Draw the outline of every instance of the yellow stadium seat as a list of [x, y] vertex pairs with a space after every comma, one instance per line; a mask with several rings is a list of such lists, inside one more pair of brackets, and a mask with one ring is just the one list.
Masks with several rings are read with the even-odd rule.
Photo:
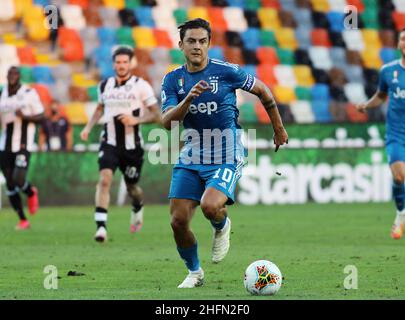
[[23, 23], [26, 27], [27, 25], [35, 23], [43, 25], [45, 20], [44, 10], [42, 6], [35, 5], [28, 8], [24, 8], [23, 15]]
[[294, 89], [290, 87], [285, 87], [277, 85], [275, 87], [274, 85], [273, 91], [276, 98], [279, 103], [288, 104], [296, 100]]
[[22, 17], [25, 11], [30, 11], [30, 9], [33, 5], [33, 1], [31, 0], [14, 0], [15, 10], [15, 14], [18, 19]]
[[133, 37], [137, 48], [146, 49], [154, 48], [157, 46], [155, 37], [154, 36], [152, 29], [144, 27], [134, 27], [133, 30]]
[[295, 65], [297, 66], [293, 66], [293, 69], [297, 83], [300, 86], [310, 86], [314, 85], [315, 82], [310, 68], [306, 65]]
[[281, 25], [277, 10], [272, 8], [263, 8], [263, 7], [258, 9], [258, 17], [260, 21], [263, 30], [264, 29], [270, 29], [272, 30], [280, 28]]
[[190, 20], [198, 18], [201, 18], [210, 22], [209, 20], [208, 11], [206, 8], [202, 7], [190, 7], [188, 11], [188, 19]]
[[373, 50], [365, 49], [361, 54], [363, 61], [363, 63], [366, 68], [370, 68], [379, 69], [383, 64], [379, 54], [379, 51], [377, 50]]
[[311, 0], [312, 8], [312, 10], [316, 11], [325, 12], [329, 12], [330, 8], [328, 0]]
[[28, 31], [28, 37], [30, 40], [37, 41], [45, 41], [49, 39], [49, 35], [50, 31], [42, 24], [42, 19], [41, 22], [35, 22], [35, 21], [27, 25]]
[[88, 118], [85, 111], [85, 105], [82, 103], [70, 103], [65, 105], [65, 110], [68, 118], [72, 124], [83, 124], [87, 123], [88, 119]]
[[16, 47], [25, 47], [27, 44], [26, 40], [22, 39], [17, 39], [15, 34], [7, 33], [2, 36], [4, 43], [7, 44], [12, 45]]
[[103, 0], [104, 5], [107, 7], [112, 7], [117, 9], [118, 10], [124, 9], [125, 7], [125, 0]]
[[97, 85], [97, 81], [88, 78], [85, 74], [81, 73], [76, 73], [72, 75], [72, 83], [74, 86], [83, 87], [90, 87], [95, 86]]
[[380, 34], [376, 31], [378, 30], [370, 29], [361, 29], [363, 40], [365, 44], [366, 48], [373, 48], [378, 50], [382, 47], [379, 35]]
[[297, 49], [298, 45], [295, 35], [294, 29], [290, 28], [280, 28], [275, 31], [275, 36], [280, 48], [293, 50]]
[[176, 64], [171, 64], [167, 67], [166, 72], [167, 73], [168, 73], [181, 66], [182, 65]]

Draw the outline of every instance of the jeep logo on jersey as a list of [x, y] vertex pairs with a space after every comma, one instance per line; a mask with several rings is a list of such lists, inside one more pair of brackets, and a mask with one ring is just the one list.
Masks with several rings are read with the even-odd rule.
[[210, 115], [218, 109], [218, 106], [216, 102], [208, 102], [207, 104], [203, 103], [199, 103], [198, 105], [191, 104], [189, 108], [189, 112], [192, 114], [202, 113], [206, 113], [209, 115]]
[[401, 90], [398, 86], [396, 92], [394, 92], [394, 98], [396, 98], [399, 99], [397, 98], [405, 99], [405, 90]]
[[212, 76], [214, 77], [209, 77], [209, 83], [212, 89], [211, 90], [212, 93], [215, 94], [218, 92], [219, 85], [218, 84], [218, 77]]

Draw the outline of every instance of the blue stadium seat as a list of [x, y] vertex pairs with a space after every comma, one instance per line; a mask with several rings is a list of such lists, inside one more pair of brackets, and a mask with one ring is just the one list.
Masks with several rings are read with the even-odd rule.
[[106, 45], [113, 46], [111, 45], [117, 44], [116, 31], [116, 29], [114, 28], [105, 27], [101, 27], [97, 29], [97, 33], [99, 40], [101, 44]]
[[107, 79], [107, 78], [115, 76], [115, 72], [113, 68], [112, 63], [106, 63], [101, 65], [99, 71], [100, 69], [100, 77], [103, 79]]
[[141, 6], [137, 8], [133, 10], [135, 11], [134, 12], [137, 20], [138, 21], [140, 26], [153, 27], [155, 27], [155, 23], [152, 15], [152, 11], [151, 7]]
[[312, 87], [311, 92], [312, 100], [315, 101], [313, 100], [329, 101], [330, 97], [329, 86], [325, 84], [318, 84], [320, 83], [316, 84]]
[[380, 56], [384, 64], [388, 63], [396, 59], [398, 59], [397, 50], [392, 48], [382, 48], [380, 52]]
[[344, 29], [344, 22], [345, 14], [340, 12], [332, 11], [326, 14], [330, 25], [331, 31], [340, 32], [342, 32]]
[[297, 6], [295, 2], [297, 2], [294, 0], [281, 0], [283, 1], [279, 1], [280, 5], [283, 10], [289, 11], [293, 11]]
[[245, 6], [245, 0], [227, 0], [228, 6], [234, 7], [238, 7], [243, 9]]
[[244, 65], [240, 67], [247, 73], [250, 74], [255, 77], [257, 76], [256, 71], [256, 66], [254, 65]]
[[253, 28], [248, 28], [246, 31], [241, 33], [241, 37], [243, 41], [243, 44], [244, 48], [251, 50], [256, 50], [260, 45], [260, 33], [259, 29]]
[[36, 83], [38, 83], [50, 85], [55, 83], [55, 81], [52, 75], [52, 71], [50, 67], [45, 65], [43, 65], [33, 66], [32, 71], [33, 77]]
[[316, 122], [332, 122], [333, 118], [329, 110], [329, 101], [321, 100], [315, 100], [317, 101], [312, 101], [312, 105], [311, 106]]
[[214, 46], [209, 49], [209, 57], [213, 59], [224, 60], [224, 55], [222, 47], [216, 46]]
[[94, 58], [97, 66], [100, 67], [104, 64], [111, 64], [112, 62], [111, 58], [112, 50], [112, 46], [111, 46], [107, 44], [103, 44], [103, 45], [95, 49], [93, 55]]
[[51, 3], [51, 1], [49, 0], [35, 0], [32, 2], [36, 5], [39, 5], [44, 7], [50, 5]]
[[299, 28], [295, 29], [295, 36], [298, 42], [299, 46], [299, 48], [305, 49], [309, 49], [309, 46], [310, 48], [312, 44], [311, 39], [311, 34], [310, 29], [300, 26]]

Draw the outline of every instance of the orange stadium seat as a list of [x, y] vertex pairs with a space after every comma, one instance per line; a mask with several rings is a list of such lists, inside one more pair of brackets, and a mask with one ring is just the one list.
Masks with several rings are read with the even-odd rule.
[[227, 23], [224, 17], [223, 13], [223, 9], [219, 7], [209, 7], [208, 10], [208, 15], [211, 22], [211, 27], [213, 31], [217, 30], [226, 31], [227, 29]]
[[328, 32], [326, 29], [318, 28], [316, 28], [311, 31], [311, 39], [312, 45], [316, 46], [331, 47], [331, 43]]
[[262, 64], [276, 65], [279, 64], [279, 61], [276, 50], [274, 48], [270, 47], [259, 47], [257, 50], [256, 54], [259, 61]]
[[31, 47], [26, 46], [28, 47], [17, 48], [17, 53], [21, 64], [32, 65], [37, 63], [37, 61], [34, 53], [34, 49]]
[[260, 102], [256, 102], [254, 108], [256, 115], [258, 119], [259, 123], [269, 124], [271, 121], [266, 111]]
[[[263, 7], [267, 7], [276, 9], [280, 9], [280, 5], [279, 0], [266, 0], [262, 0], [261, 3]], [[283, 0], [280, 0], [281, 1]]]
[[403, 12], [393, 11], [392, 16], [393, 19], [396, 27], [397, 31], [402, 30], [404, 27], [405, 29], [405, 12]]
[[221, 30], [213, 30], [212, 33], [211, 45], [214, 46], [219, 46], [224, 48], [227, 46], [226, 35], [225, 37], [225, 32]]
[[154, 29], [153, 32], [158, 47], [172, 48], [173, 46], [172, 40], [171, 39], [167, 31], [166, 30], [158, 29]]
[[349, 121], [352, 122], [367, 122], [368, 120], [368, 116], [367, 114], [358, 112], [354, 104], [350, 103], [347, 103], [345, 107], [347, 116]]
[[277, 83], [277, 81], [274, 74], [273, 67], [272, 65], [266, 64], [259, 64], [257, 68], [257, 74], [258, 78], [264, 82], [267, 86], [272, 87], [276, 85]]
[[363, 12], [365, 8], [362, 0], [347, 0], [347, 5], [351, 5], [356, 7], [359, 13], [362, 13]]
[[38, 84], [32, 84], [31, 87], [35, 89], [37, 92], [39, 96], [41, 101], [44, 105], [46, 107], [50, 105], [52, 101], [52, 97], [47, 86], [46, 85]]
[[224, 57], [226, 61], [237, 64], [241, 65], [245, 64], [244, 63], [242, 52], [240, 48], [236, 47], [228, 47], [224, 49]]
[[89, 1], [91, 0], [69, 0], [68, 3], [72, 5], [78, 5], [84, 9], [87, 9], [89, 5]]
[[82, 42], [79, 34], [76, 30], [70, 29], [64, 27], [60, 27], [59, 30], [58, 42], [60, 47], [63, 48], [63, 59], [66, 61], [80, 61], [84, 59], [84, 51], [83, 42]]

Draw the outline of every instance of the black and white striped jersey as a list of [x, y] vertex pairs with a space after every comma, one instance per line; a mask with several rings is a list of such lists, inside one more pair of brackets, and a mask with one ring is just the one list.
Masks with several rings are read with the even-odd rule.
[[6, 151], [17, 152], [21, 150], [33, 151], [35, 134], [35, 124], [22, 119], [16, 116], [16, 111], [20, 109], [24, 116], [33, 116], [38, 115], [44, 112], [44, 108], [41, 102], [38, 94], [36, 90], [25, 85], [22, 85], [17, 92], [17, 93], [10, 96], [8, 92], [8, 87], [7, 85], [1, 90], [0, 97], [0, 114], [2, 129], [0, 140], [0, 151]]
[[104, 128], [102, 135], [102, 140], [108, 144], [128, 150], [142, 148], [143, 144], [142, 135], [140, 131], [139, 125], [133, 126], [125, 126], [118, 120], [118, 116], [124, 114], [136, 116], [142, 116], [147, 108], [158, 102], [150, 84], [142, 78], [133, 76], [119, 85], [114, 76], [102, 81], [99, 85], [98, 100], [104, 107], [104, 117], [105, 121]]

